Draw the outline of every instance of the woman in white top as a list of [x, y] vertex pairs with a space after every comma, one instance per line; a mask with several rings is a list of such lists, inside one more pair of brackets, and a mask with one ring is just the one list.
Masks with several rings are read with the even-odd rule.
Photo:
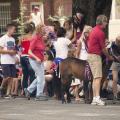
[[87, 41], [90, 33], [92, 29], [92, 27], [91, 26], [87, 26], [87, 24], [84, 28], [84, 29], [80, 38], [77, 44], [76, 57], [82, 60], [87, 60], [88, 53], [87, 50]]

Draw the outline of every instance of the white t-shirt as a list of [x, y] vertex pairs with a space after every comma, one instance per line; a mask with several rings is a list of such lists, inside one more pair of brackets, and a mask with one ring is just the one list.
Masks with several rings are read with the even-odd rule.
[[32, 21], [35, 25], [35, 27], [40, 24], [42, 24], [42, 20], [40, 12], [37, 12], [37, 14], [33, 13], [31, 13]]
[[69, 30], [67, 30], [66, 33], [66, 38], [71, 39], [71, 38], [73, 34], [73, 30], [71, 29]]
[[[14, 50], [15, 48], [15, 39], [13, 37], [9, 37], [7, 34], [3, 36], [0, 38], [0, 47], [3, 47], [4, 50]], [[1, 54], [1, 64], [15, 64], [16, 60], [15, 55], [3, 54]]]
[[59, 38], [58, 37], [57, 41], [54, 42], [54, 47], [56, 51], [56, 58], [60, 58], [64, 59], [67, 58], [69, 47], [68, 47], [71, 43], [72, 42], [68, 39], [63, 37]]
[[82, 45], [80, 54], [79, 59], [83, 60], [87, 60], [88, 54], [88, 53], [85, 46], [86, 46], [84, 42], [85, 41], [81, 41], [81, 43]]

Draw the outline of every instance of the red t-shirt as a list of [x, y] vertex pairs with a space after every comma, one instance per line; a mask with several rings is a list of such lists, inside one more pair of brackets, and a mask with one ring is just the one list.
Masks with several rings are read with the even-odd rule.
[[22, 53], [24, 56], [24, 54], [28, 55], [28, 52], [30, 44], [30, 40], [23, 40], [21, 44], [21, 45], [23, 49]]
[[101, 27], [99, 26], [101, 25], [98, 25], [94, 27], [90, 34], [88, 42], [88, 53], [100, 55], [102, 54], [102, 49], [105, 48], [105, 35]]
[[[35, 34], [37, 35], [34, 35], [30, 43], [30, 48], [29, 48], [33, 53], [34, 54], [41, 60], [43, 61], [44, 59], [44, 55], [45, 47], [44, 42], [42, 36], [39, 35], [39, 34]], [[30, 57], [32, 58], [31, 54]]]

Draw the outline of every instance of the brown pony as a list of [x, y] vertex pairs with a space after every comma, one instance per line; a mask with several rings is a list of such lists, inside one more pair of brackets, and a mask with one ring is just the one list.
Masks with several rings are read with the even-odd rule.
[[[67, 95], [67, 101], [68, 103], [71, 102], [70, 97], [69, 89], [73, 78], [77, 78], [83, 81], [84, 85], [85, 99], [85, 103], [90, 103], [92, 100], [91, 87], [92, 81], [91, 79], [93, 78], [88, 79], [90, 78], [86, 78], [89, 76], [86, 76], [87, 74], [85, 75], [86, 64], [87, 65], [89, 64], [85, 61], [72, 57], [69, 57], [67, 58], [61, 62], [60, 67], [61, 78], [62, 88], [62, 103], [66, 102], [65, 98], [64, 97], [65, 92]], [[92, 76], [92, 74], [90, 73], [91, 75], [90, 76]], [[88, 89], [89, 88], [91, 89]]]

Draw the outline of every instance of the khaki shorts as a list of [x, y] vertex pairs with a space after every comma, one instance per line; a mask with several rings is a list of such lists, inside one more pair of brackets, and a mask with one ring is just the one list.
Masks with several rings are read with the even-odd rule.
[[113, 62], [111, 66], [111, 70], [116, 71], [120, 71], [120, 63], [114, 62]]
[[90, 66], [93, 76], [94, 79], [98, 78], [102, 78], [102, 61], [101, 56], [94, 54], [89, 54], [88, 57], [88, 62]]

